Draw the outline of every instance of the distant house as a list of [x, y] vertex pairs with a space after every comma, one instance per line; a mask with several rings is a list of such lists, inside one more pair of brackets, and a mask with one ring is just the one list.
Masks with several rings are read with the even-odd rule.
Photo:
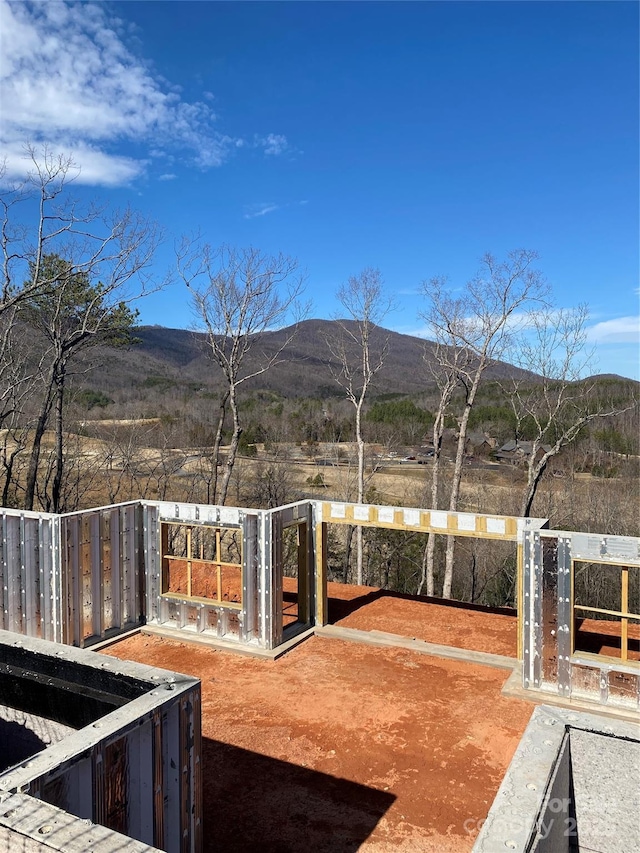
[[[533, 452], [533, 441], [528, 441], [509, 440], [495, 453], [496, 460], [518, 464], [528, 462]], [[551, 449], [551, 445], [541, 445], [538, 449], [537, 454], [539, 457]]]
[[[458, 437], [458, 430], [448, 427], [443, 430], [441, 441], [441, 451], [444, 456], [451, 456], [455, 450]], [[417, 451], [415, 455], [424, 455], [425, 453], [431, 457], [434, 453], [434, 447], [432, 434], [427, 434], [424, 438], [423, 443]]]
[[487, 456], [493, 452], [497, 445], [497, 440], [483, 432], [472, 432], [467, 435], [465, 446], [465, 455], [470, 456]]

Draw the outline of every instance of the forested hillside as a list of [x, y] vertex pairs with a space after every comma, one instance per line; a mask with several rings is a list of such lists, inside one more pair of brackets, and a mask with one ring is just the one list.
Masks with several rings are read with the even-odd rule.
[[[345, 279], [335, 294], [344, 319], [308, 320], [285, 326], [285, 318], [305, 316], [302, 275], [296, 259], [251, 248], [213, 247], [189, 240], [177, 252], [177, 265], [204, 333], [138, 325], [137, 303], [160, 283], [149, 271], [159, 237], [154, 224], [129, 210], [113, 214], [57, 204], [64, 192], [70, 161], [49, 157], [40, 165], [33, 151], [34, 179], [27, 189], [11, 188], [4, 202], [4, 283], [0, 299], [0, 493], [2, 506], [56, 513], [143, 498], [269, 508], [318, 495], [329, 499], [548, 518], [554, 528], [636, 535], [639, 461], [638, 383], [616, 377], [584, 377], [590, 364], [586, 305], [564, 310], [554, 305], [533, 250], [515, 249], [499, 260], [487, 252], [476, 275], [459, 289], [438, 278], [425, 284], [422, 318], [434, 337], [430, 342], [384, 329], [393, 300], [378, 269], [367, 267]], [[422, 540], [412, 533], [346, 529], [327, 541], [333, 578], [495, 604], [513, 602], [515, 570], [513, 550], [488, 545]], [[15, 228], [13, 206], [36, 199], [36, 228]]]
[[[204, 333], [153, 326], [140, 326], [134, 332], [138, 343], [124, 351], [111, 351], [99, 354], [104, 369], [94, 377], [94, 383], [119, 394], [146, 381], [149, 388], [155, 382], [159, 385], [200, 384], [204, 390], [212, 390], [220, 386], [220, 378], [213, 369], [207, 353], [207, 337]], [[336, 322], [324, 320], [306, 320], [293, 327], [261, 334], [257, 351], [249, 353], [248, 362], [250, 366], [269, 359], [279, 352], [286, 341], [292, 338], [268, 372], [251, 384], [252, 390], [267, 390], [286, 398], [303, 397], [328, 398], [341, 396], [340, 388], [332, 378], [331, 371], [339, 368], [326, 342], [336, 331]], [[376, 394], [395, 393], [410, 394], [423, 393], [435, 385], [432, 373], [434, 367], [433, 342], [377, 328], [373, 334], [373, 346], [377, 346], [383, 339], [389, 341], [389, 354], [376, 379]], [[504, 362], [496, 362], [488, 371], [487, 378], [531, 375]]]

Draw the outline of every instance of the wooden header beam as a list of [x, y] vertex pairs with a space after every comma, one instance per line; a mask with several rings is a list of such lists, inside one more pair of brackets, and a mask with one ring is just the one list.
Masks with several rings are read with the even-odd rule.
[[518, 541], [520, 531], [524, 529], [541, 529], [548, 523], [546, 519], [522, 519], [512, 516], [488, 515], [470, 513], [427, 510], [415, 508], [368, 505], [350, 503], [321, 501], [322, 521], [326, 523], [333, 523], [459, 536], [508, 541]]

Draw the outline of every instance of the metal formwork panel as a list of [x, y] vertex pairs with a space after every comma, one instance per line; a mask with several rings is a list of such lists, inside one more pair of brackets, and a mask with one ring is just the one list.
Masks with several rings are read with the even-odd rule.
[[307, 549], [306, 560], [308, 576], [307, 575], [308, 593], [308, 620], [311, 625], [315, 624], [316, 602], [316, 594], [315, 571], [316, 560], [315, 555], [315, 535], [314, 512], [314, 505], [309, 501], [306, 506], [306, 522], [307, 526], [306, 545]]
[[88, 853], [114, 853], [121, 850], [130, 853], [161, 853], [158, 849], [84, 819], [66, 812], [36, 797], [20, 793], [2, 796], [0, 804], [0, 834], [8, 847], [3, 846], [3, 850], [22, 851], [46, 850], [50, 853]]
[[[299, 616], [302, 597], [304, 597], [305, 616], [303, 622], [315, 621], [315, 596], [314, 569], [315, 565], [314, 514], [314, 503], [307, 501], [302, 501], [269, 511], [267, 527], [269, 531], [270, 541], [267, 551], [270, 561], [265, 578], [265, 586], [268, 591], [269, 601], [264, 604], [270, 620], [270, 648], [275, 648], [283, 642], [283, 622], [282, 618], [283, 596], [283, 535], [286, 527], [294, 525], [304, 525], [304, 567], [299, 567], [298, 578], [298, 600]], [[302, 569], [304, 576], [299, 573]]]
[[533, 662], [536, 654], [535, 637], [535, 612], [534, 608], [536, 569], [535, 553], [537, 549], [539, 563], [539, 556], [540, 546], [538, 532], [531, 532], [525, 533], [523, 541], [523, 596], [521, 604], [522, 611], [523, 649], [523, 686], [527, 689], [534, 681]]
[[542, 577], [541, 581], [542, 605], [542, 642], [541, 647], [542, 681], [551, 684], [556, 684], [558, 676], [558, 641], [557, 637], [558, 625], [558, 539], [554, 537], [542, 538]]
[[629, 565], [640, 566], [640, 537], [618, 536], [574, 532], [565, 534], [570, 538], [572, 558], [597, 562], [603, 562], [620, 565]]
[[140, 594], [140, 587], [144, 580], [143, 544], [138, 534], [139, 503], [102, 508], [61, 516], [61, 533], [64, 544], [61, 563], [63, 579], [66, 621], [64, 641], [69, 644], [83, 646], [139, 624], [144, 616], [144, 601]]
[[[538, 533], [525, 533], [524, 548], [523, 584], [525, 592], [523, 680], [524, 687], [534, 687], [569, 698], [591, 699], [603, 705], [614, 704], [635, 709], [640, 707], [640, 670], [636, 661], [618, 661], [615, 657], [574, 651], [572, 644], [573, 596], [573, 560], [579, 560], [621, 566], [640, 566], [640, 538], [611, 536], [575, 532], [542, 530]], [[541, 556], [535, 556], [536, 540], [541, 548]], [[528, 622], [532, 613], [533, 628]]]
[[283, 586], [281, 566], [282, 566], [282, 558], [283, 516], [278, 512], [271, 512], [271, 570], [270, 574], [271, 606], [271, 636], [272, 648], [277, 647], [283, 641], [283, 627], [280, 615], [282, 610]]
[[180, 774], [179, 783], [181, 842], [181, 850], [185, 853], [202, 845], [202, 821], [200, 792], [201, 788], [201, 757], [193, 753], [194, 744], [200, 743], [201, 712], [199, 695], [192, 691], [182, 697], [179, 704], [179, 770]]
[[543, 565], [542, 546], [539, 531], [529, 531], [525, 537], [525, 564], [524, 568], [525, 580], [525, 606], [524, 669], [524, 687], [540, 687], [542, 674], [542, 642], [543, 596], [542, 585]]
[[164, 826], [164, 846], [168, 849], [179, 851], [182, 849], [181, 840], [181, 820], [170, 819], [178, 813], [182, 819], [181, 798], [181, 778], [182, 766], [181, 762], [180, 713], [179, 703], [172, 703], [163, 710], [162, 716], [163, 738], [163, 808], [165, 813]]
[[23, 583], [23, 568], [21, 559], [20, 542], [20, 517], [5, 515], [3, 519], [3, 551], [7, 568], [5, 580], [7, 614], [5, 625], [8, 630], [23, 634], [23, 609], [21, 591]]
[[145, 504], [143, 508], [143, 529], [145, 565], [145, 577], [146, 581], [145, 590], [147, 619], [152, 622], [162, 622], [167, 621], [167, 612], [166, 601], [161, 597], [162, 589], [162, 560], [159, 551], [159, 544], [160, 530], [159, 525], [160, 505]]
[[91, 624], [91, 638], [104, 638], [104, 566], [102, 560], [102, 512], [97, 512], [89, 515], [89, 541], [88, 545], [89, 563], [87, 567], [83, 567], [83, 571], [88, 571], [89, 577], [90, 598], [85, 597], [83, 601], [83, 607], [89, 611], [89, 616], [86, 620], [86, 625]]
[[258, 543], [259, 527], [259, 516], [255, 513], [245, 513], [243, 533], [243, 604], [244, 626], [244, 637], [247, 642], [259, 638], [259, 620], [258, 577], [259, 555]]
[[140, 600], [140, 575], [145, 567], [140, 565], [137, 546], [138, 536], [138, 523], [139, 508], [136, 504], [119, 507], [120, 520], [119, 525], [120, 534], [119, 541], [119, 561], [121, 578], [120, 585], [120, 604], [122, 625], [133, 624], [137, 621], [141, 611]]
[[37, 563], [33, 569], [38, 572], [40, 605], [39, 610], [39, 626], [38, 633], [34, 635], [52, 641], [63, 642], [63, 605], [60, 554], [60, 519], [51, 516], [39, 518], [37, 525], [33, 519], [29, 520], [34, 548], [37, 548]]
[[[29, 673], [30, 683], [39, 678], [49, 691], [69, 690], [74, 697], [69, 708], [51, 695], [56, 712], [73, 716], [79, 704], [87, 702], [80, 684], [104, 697], [113, 696], [97, 719], [90, 708], [85, 715], [89, 722], [54, 744], [0, 774], [0, 792], [25, 792], [78, 816], [173, 853], [198, 853], [202, 848], [202, 788], [200, 706], [200, 685], [197, 679], [135, 663], [107, 658], [80, 649], [56, 646], [25, 637], [17, 644], [12, 635], [0, 636], [3, 660], [10, 666], [20, 664]], [[17, 692], [13, 701], [20, 703], [23, 692]], [[56, 672], [57, 678], [50, 684], [49, 672]], [[118, 696], [129, 696], [126, 702], [116, 701]], [[45, 694], [44, 713], [50, 705]]]
[[60, 641], [60, 597], [59, 568], [57, 560], [58, 520], [56, 516], [13, 510], [2, 510], [0, 529], [0, 628], [30, 636]]
[[164, 779], [163, 767], [164, 763], [162, 713], [157, 709], [152, 716], [152, 758], [153, 762], [152, 773], [153, 795], [153, 842], [157, 847], [165, 849], [165, 830], [163, 789]]
[[61, 553], [63, 570], [62, 574], [62, 587], [64, 614], [64, 643], [73, 645], [81, 635], [80, 614], [80, 596], [78, 587], [80, 574], [79, 565], [79, 529], [78, 518], [67, 520], [61, 527], [61, 538], [62, 542]]
[[[166, 502], [144, 502], [143, 509], [146, 564], [146, 589], [148, 621], [191, 633], [211, 634], [220, 639], [243, 643], [255, 643], [262, 646], [267, 645], [264, 636], [262, 597], [264, 577], [264, 511], [237, 508]], [[204, 599], [164, 595], [161, 535], [161, 523], [195, 525], [239, 529], [242, 533], [242, 607], [227, 607], [214, 600], [210, 603]]]
[[129, 834], [142, 841], [152, 844], [154, 839], [153, 805], [154, 801], [153, 788], [153, 723], [151, 717], [130, 733], [128, 742], [129, 750], [129, 763], [132, 770], [129, 775], [129, 782], [127, 799], [129, 828]]
[[271, 580], [272, 576], [272, 555], [271, 551], [272, 535], [272, 529], [270, 517], [263, 512], [260, 519], [260, 527], [261, 533], [259, 545], [260, 560], [258, 584], [260, 636], [261, 645], [265, 648], [270, 649], [274, 647], [272, 628], [274, 622], [272, 608], [273, 593]]
[[41, 581], [40, 574], [38, 570], [38, 541], [37, 532], [32, 524], [28, 524], [23, 517], [21, 521], [21, 535], [22, 567], [24, 580], [21, 594], [23, 611], [25, 618], [25, 633], [30, 636], [41, 636], [39, 629], [39, 624], [41, 613], [40, 589]]
[[557, 668], [558, 688], [561, 695], [569, 697], [571, 693], [571, 582], [572, 572], [571, 559], [570, 538], [561, 535], [558, 539], [557, 556], [557, 630], [556, 634], [557, 652]]

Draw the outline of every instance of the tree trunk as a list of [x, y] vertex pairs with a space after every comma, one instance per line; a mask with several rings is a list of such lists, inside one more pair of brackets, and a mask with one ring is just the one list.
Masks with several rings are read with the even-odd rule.
[[[213, 467], [211, 483], [207, 484], [208, 503], [216, 503], [217, 497], [218, 475], [218, 467], [220, 460], [220, 450], [226, 414], [226, 409], [230, 393], [228, 388], [221, 398], [219, 408], [218, 423], [214, 440], [213, 455]], [[220, 503], [224, 503], [223, 499]]]
[[47, 379], [47, 383], [39, 415], [37, 421], [30, 457], [25, 490], [24, 508], [29, 511], [33, 509], [40, 456], [41, 444], [53, 402], [53, 389], [56, 366], [55, 361], [51, 368]]
[[65, 367], [62, 363], [56, 377], [55, 394], [55, 470], [52, 487], [52, 502], [53, 512], [57, 513], [61, 511], [61, 497], [64, 459], [63, 456], [63, 406], [65, 379]]
[[6, 445], [3, 448], [3, 457], [2, 462], [4, 470], [4, 480], [2, 492], [2, 507], [9, 507], [9, 496], [11, 484], [13, 476], [13, 470], [16, 458], [23, 448], [22, 444], [18, 443], [12, 452], [8, 452]]
[[434, 565], [435, 535], [429, 532], [423, 552], [420, 581], [417, 588], [416, 595], [421, 596], [426, 581], [427, 589], [426, 593], [428, 597], [434, 595]]
[[363, 585], [364, 581], [363, 566], [363, 529], [361, 525], [356, 526], [356, 555], [357, 559], [356, 566], [356, 583], [359, 585]]
[[[457, 381], [448, 376], [441, 389], [441, 395], [434, 421], [432, 434], [434, 451], [431, 484], [431, 492], [430, 509], [436, 510], [438, 506], [438, 500], [442, 443], [446, 412]], [[421, 595], [426, 581], [428, 596], [435, 596], [434, 571], [434, 559], [436, 536], [429, 533], [423, 556], [421, 579], [416, 594]]]
[[[445, 415], [444, 409], [441, 407], [437, 413], [433, 431], [434, 452], [431, 488], [431, 504], [430, 509], [438, 509], [438, 497], [441, 454]], [[434, 573], [434, 559], [436, 538], [434, 534], [429, 534], [426, 549], [426, 572], [427, 596], [435, 596]], [[422, 581], [418, 593], [422, 593]]]
[[220, 491], [219, 504], [224, 506], [227, 495], [239, 444], [242, 429], [240, 425], [235, 386], [232, 385], [229, 391], [228, 398], [231, 409], [233, 421], [233, 433], [227, 457]]
[[345, 553], [343, 565], [343, 583], [347, 584], [349, 581], [349, 573], [350, 561], [352, 546], [352, 541], [354, 529], [353, 525], [348, 525], [346, 529], [346, 536]]
[[[362, 436], [361, 427], [361, 414], [363, 398], [361, 398], [356, 408], [356, 437], [358, 449], [358, 472], [357, 495], [357, 503], [362, 504], [364, 499], [365, 455], [365, 444]], [[362, 526], [358, 525], [356, 529], [356, 581], [358, 585], [363, 585], [363, 533]]]
[[[474, 402], [482, 371], [484, 370], [484, 362], [481, 361], [474, 377], [472, 386], [467, 397], [460, 425], [455, 462], [450, 495], [449, 510], [453, 512], [457, 510], [462, 474], [468, 422]], [[445, 568], [442, 597], [450, 599], [452, 587], [454, 560], [455, 538], [448, 535], [446, 547]]]
[[527, 474], [527, 484], [520, 507], [520, 516], [526, 518], [530, 516], [532, 506], [537, 490], [538, 486], [546, 468], [548, 462], [553, 454], [546, 454], [537, 462], [531, 461], [528, 467]]

